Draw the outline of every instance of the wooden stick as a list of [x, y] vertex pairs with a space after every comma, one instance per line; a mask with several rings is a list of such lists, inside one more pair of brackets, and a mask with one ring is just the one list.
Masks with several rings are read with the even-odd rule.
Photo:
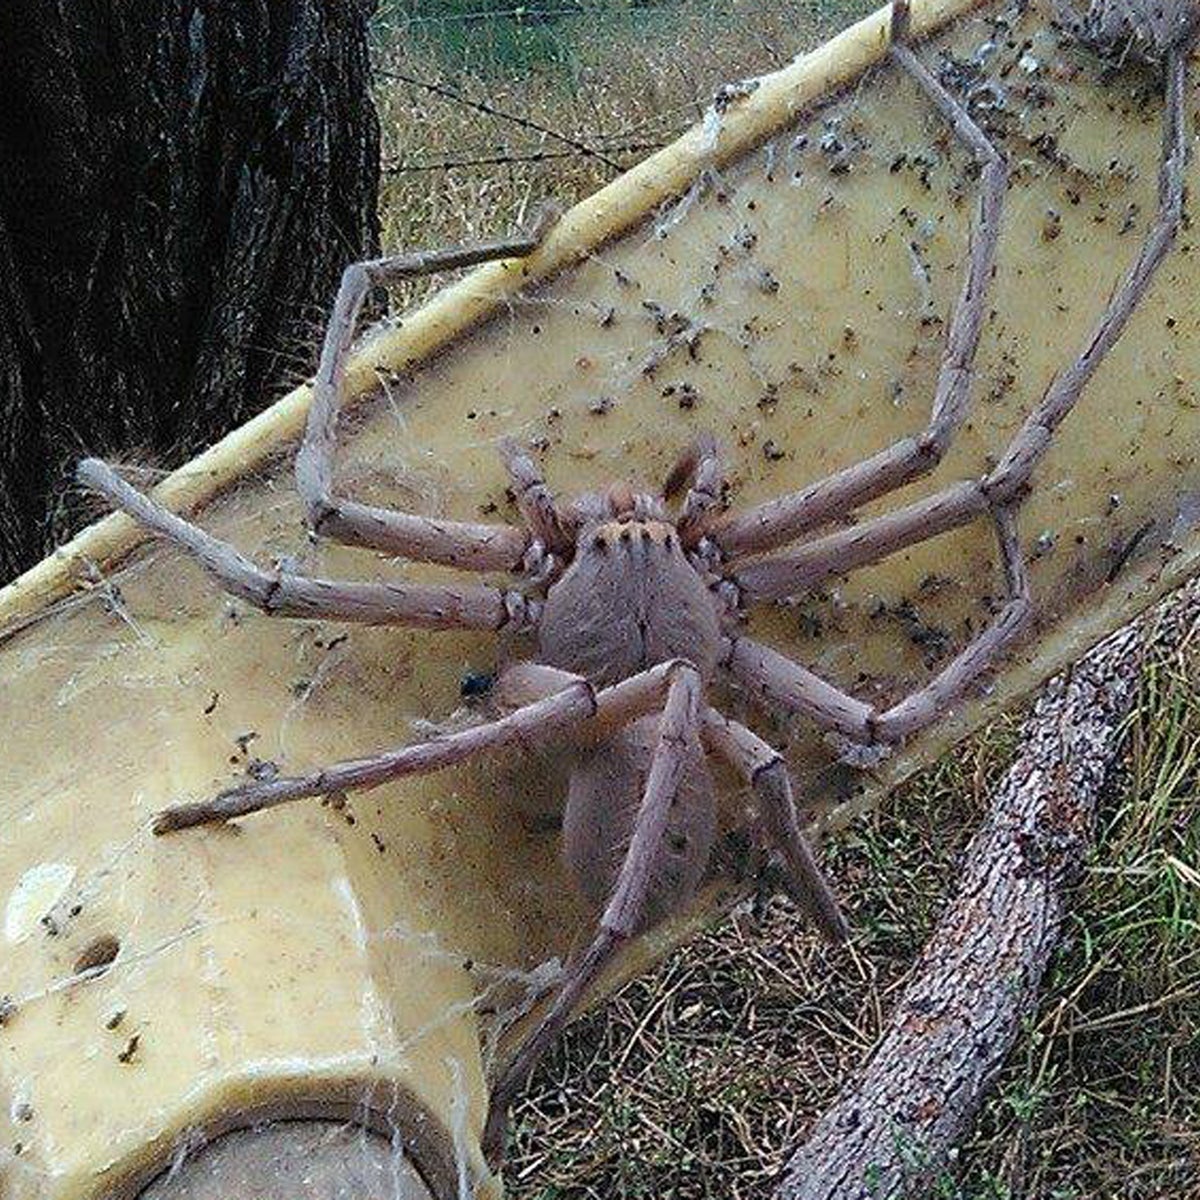
[[[1065, 923], [1069, 891], [1089, 846], [1097, 801], [1120, 746], [1120, 730], [1135, 698], [1152, 621], [1122, 629], [1090, 653], [1077, 667], [1048, 684], [1025, 728], [1022, 747], [993, 800], [990, 816], [967, 850], [967, 875], [921, 956], [870, 1061], [793, 1155], [777, 1192], [778, 1200], [877, 1200], [922, 1194], [957, 1142], [966, 1133], [1037, 999], [1039, 986]], [[1194, 583], [1167, 605], [1153, 647], [1179, 646], [1200, 618], [1200, 584]]]

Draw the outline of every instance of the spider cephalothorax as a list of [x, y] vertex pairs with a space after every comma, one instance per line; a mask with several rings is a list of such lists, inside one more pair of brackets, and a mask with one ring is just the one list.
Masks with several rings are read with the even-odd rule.
[[[304, 797], [342, 792], [452, 765], [478, 752], [559, 739], [575, 750], [564, 823], [564, 856], [579, 886], [601, 909], [596, 934], [569, 969], [555, 1001], [495, 1084], [484, 1145], [491, 1157], [500, 1156], [507, 1104], [585, 990], [620, 943], [681, 905], [705, 869], [715, 832], [715, 801], [706, 756], [725, 760], [754, 790], [760, 833], [780, 857], [790, 892], [827, 935], [844, 937], [846, 925], [802, 835], [785, 762], [769, 744], [707, 704], [707, 685], [722, 676], [760, 701], [801, 716], [849, 748], [878, 754], [943, 716], [1016, 636], [1032, 609], [1016, 519], [1032, 473], [1098, 366], [1124, 329], [1179, 229], [1183, 202], [1185, 38], [1166, 45], [1163, 152], [1158, 209], [1140, 252], [1077, 357], [1055, 377], [987, 476], [957, 482], [885, 515], [846, 525], [856, 509], [934, 470], [966, 418], [1007, 186], [1005, 157], [904, 43], [906, 8], [896, 5], [892, 55], [950, 124], [978, 164], [980, 193], [961, 290], [952, 311], [928, 424], [861, 462], [746, 511], [722, 511], [723, 474], [715, 443], [706, 437], [684, 453], [660, 490], [640, 493], [623, 483], [559, 506], [529, 454], [510, 442], [501, 447], [522, 524], [480, 524], [422, 517], [341, 498], [334, 491], [332, 466], [340, 386], [362, 302], [370, 288], [415, 274], [529, 253], [541, 235], [478, 247], [356, 264], [346, 272], [327, 334], [295, 472], [313, 533], [463, 570], [514, 575], [513, 586], [347, 582], [268, 570], [136, 491], [104, 464], [90, 459], [79, 468], [82, 481], [195, 556], [225, 589], [272, 614], [423, 628], [531, 632], [538, 646], [538, 660], [509, 665], [494, 684], [498, 717], [432, 740], [295, 776], [246, 782], [207, 801], [164, 810], [154, 825], [158, 833], [240, 815]], [[1006, 597], [988, 626], [922, 688], [880, 710], [744, 634], [739, 616], [751, 606], [800, 594], [826, 580], [981, 517], [992, 521], [997, 537]], [[806, 533], [832, 529], [797, 546]]]
[[573, 561], [547, 593], [538, 630], [538, 642], [544, 662], [583, 675], [597, 685], [609, 685], [659, 662], [677, 657], [690, 659], [706, 680], [714, 673], [720, 651], [720, 624], [716, 601], [705, 580], [685, 554], [674, 525], [660, 520], [628, 520], [604, 522], [581, 530]]

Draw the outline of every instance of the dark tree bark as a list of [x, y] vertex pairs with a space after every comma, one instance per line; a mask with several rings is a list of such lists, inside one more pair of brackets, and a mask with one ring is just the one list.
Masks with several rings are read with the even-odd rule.
[[311, 370], [314, 345], [344, 265], [375, 250], [377, 241], [378, 125], [370, 100], [366, 24], [374, 0], [5, 0], [0, 6], [0, 391], [0, 582], [33, 561], [74, 522], [65, 471], [81, 453], [136, 454], [161, 466], [173, 465], [254, 412]]

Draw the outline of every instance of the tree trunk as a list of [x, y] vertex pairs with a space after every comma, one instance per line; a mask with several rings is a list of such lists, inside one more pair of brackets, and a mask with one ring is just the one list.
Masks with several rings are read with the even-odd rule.
[[81, 453], [129, 454], [171, 466], [268, 403], [277, 391], [312, 370], [313, 349], [344, 264], [376, 250], [379, 127], [370, 101], [366, 25], [374, 0], [153, 0], [134, 4], [108, 0], [6, 0], [0, 7], [0, 269], [0, 581], [34, 560], [76, 520], [64, 473]]
[[[779, 1200], [884, 1200], [929, 1194], [954, 1145], [968, 1131], [1026, 1017], [1036, 1006], [1041, 981], [1062, 930], [1071, 888], [1090, 842], [1096, 807], [1120, 744], [1120, 728], [1134, 701], [1152, 618], [1117, 632], [1044, 690], [1024, 731], [1022, 747], [993, 800], [988, 820], [969, 846], [964, 881], [921, 956], [869, 1063], [815, 1126], [790, 1161], [778, 1191]], [[1159, 650], [1178, 646], [1200, 616], [1200, 585], [1192, 584], [1164, 606], [1153, 643]]]

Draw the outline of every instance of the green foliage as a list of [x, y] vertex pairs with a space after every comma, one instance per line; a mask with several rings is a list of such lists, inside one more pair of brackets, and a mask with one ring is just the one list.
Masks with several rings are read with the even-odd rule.
[[381, 45], [403, 40], [418, 54], [429, 54], [447, 72], [518, 77], [538, 70], [570, 76], [579, 65], [579, 44], [600, 38], [635, 39], [644, 36], [659, 36], [663, 27], [687, 9], [725, 10], [725, 5], [711, 1], [706, 4], [636, 2], [630, 0], [445, 0], [384, 0], [376, 19], [376, 36]]

